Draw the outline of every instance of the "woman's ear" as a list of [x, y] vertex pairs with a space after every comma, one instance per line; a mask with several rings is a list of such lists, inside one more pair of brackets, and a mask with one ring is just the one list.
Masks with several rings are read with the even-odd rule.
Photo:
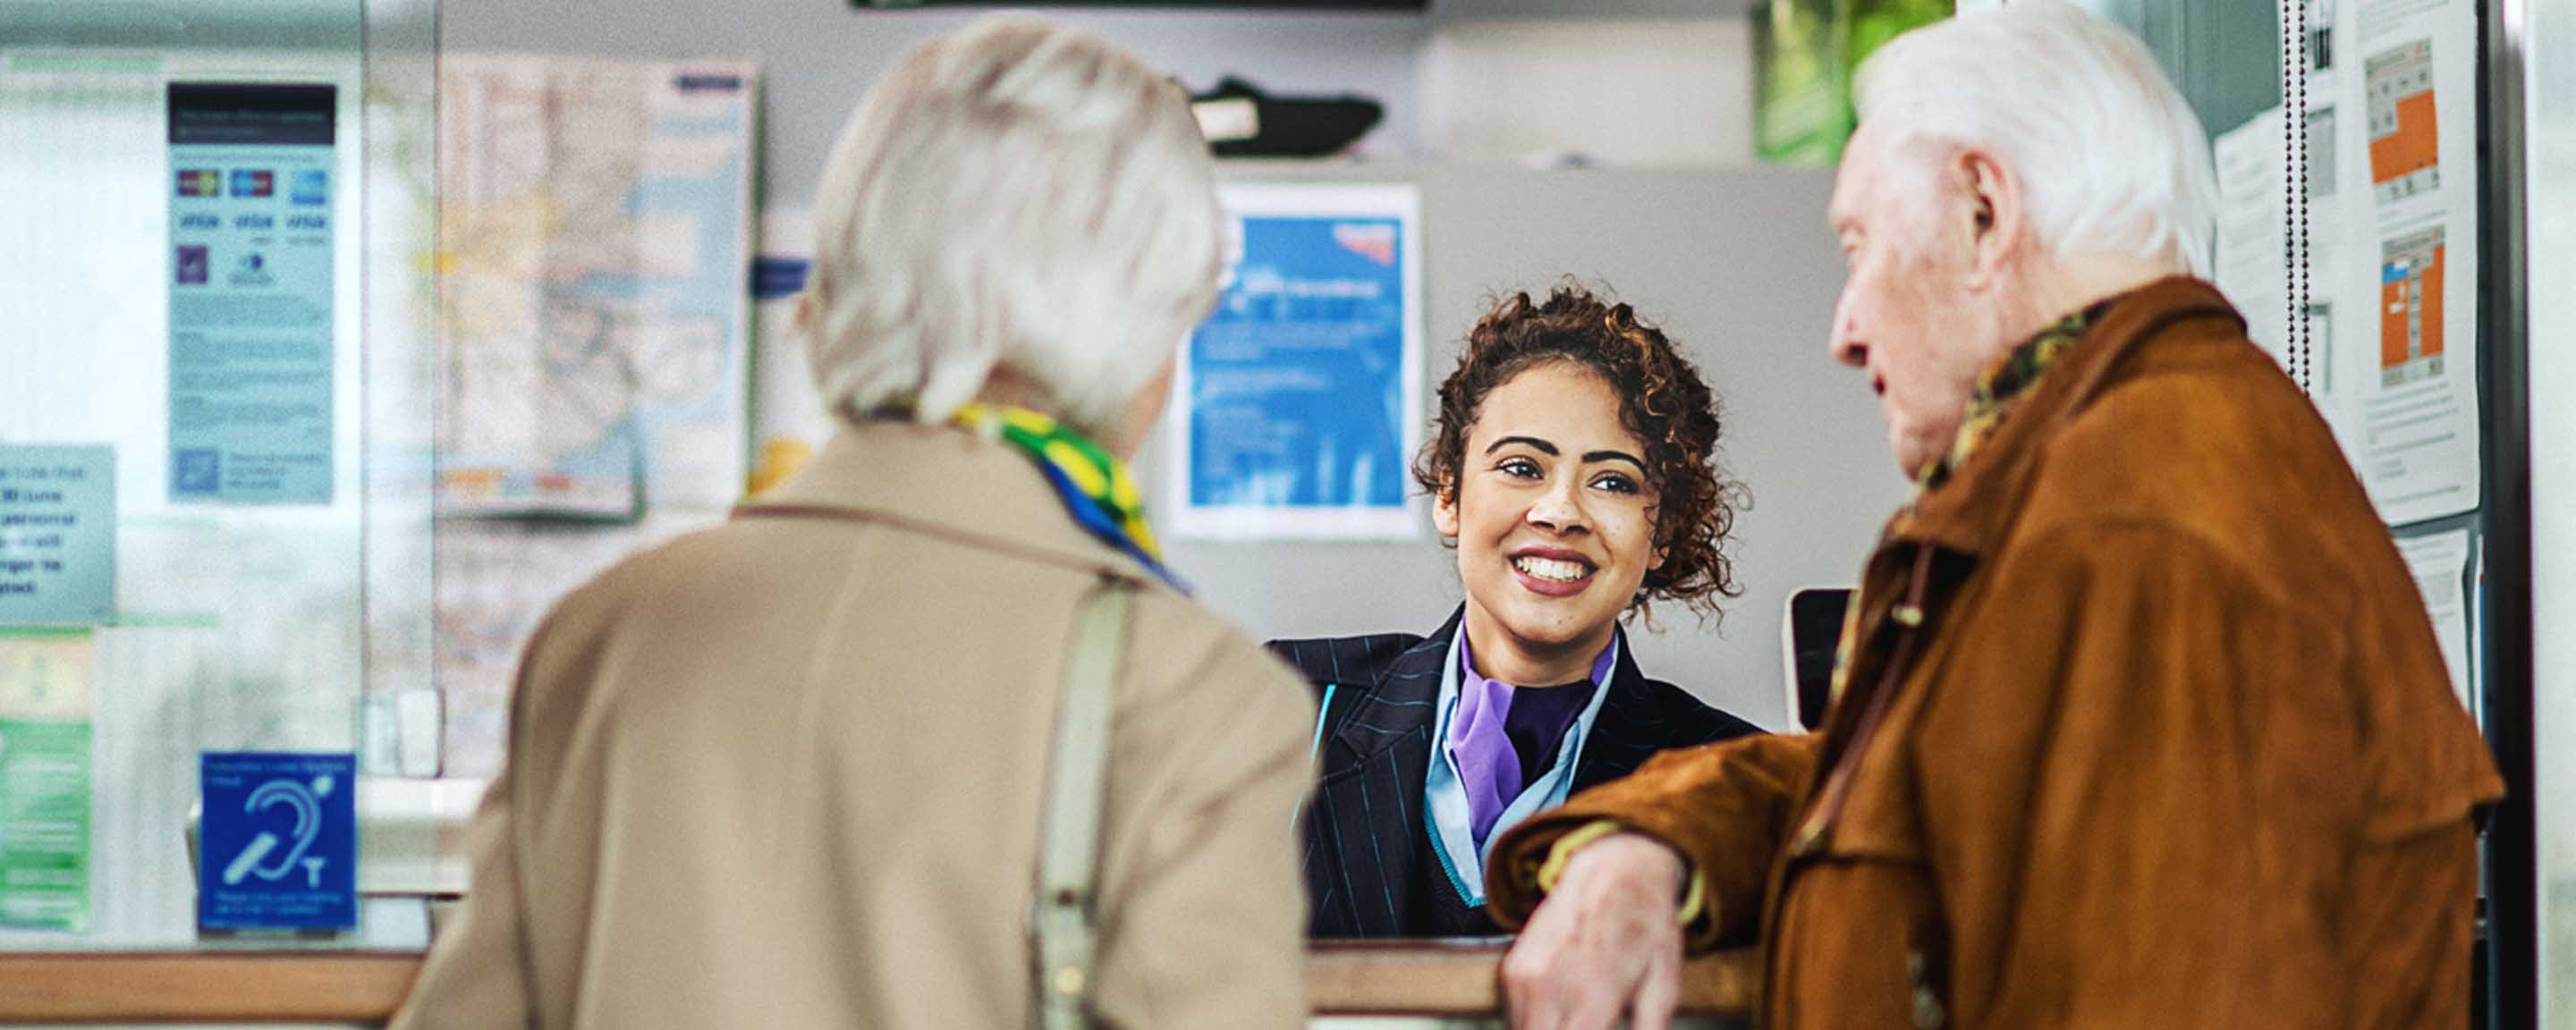
[[1456, 499], [1458, 488], [1453, 480], [1442, 484], [1434, 493], [1433, 520], [1436, 531], [1444, 537], [1454, 538], [1460, 535], [1460, 522]]

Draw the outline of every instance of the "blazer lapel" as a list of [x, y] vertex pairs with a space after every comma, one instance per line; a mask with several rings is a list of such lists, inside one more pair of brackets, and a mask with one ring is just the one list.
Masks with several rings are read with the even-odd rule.
[[1627, 775], [1658, 751], [1671, 745], [1672, 724], [1665, 716], [1639, 668], [1622, 630], [1619, 635], [1617, 659], [1602, 709], [1583, 748], [1571, 789], [1576, 792]]
[[1307, 825], [1309, 891], [1317, 900], [1312, 934], [1330, 937], [1370, 937], [1400, 934], [1410, 907], [1409, 887], [1419, 845], [1426, 839], [1421, 796], [1430, 761], [1437, 700], [1459, 616], [1454, 615], [1441, 630], [1391, 660], [1344, 713], [1327, 713], [1332, 737], [1319, 760], [1319, 786]]

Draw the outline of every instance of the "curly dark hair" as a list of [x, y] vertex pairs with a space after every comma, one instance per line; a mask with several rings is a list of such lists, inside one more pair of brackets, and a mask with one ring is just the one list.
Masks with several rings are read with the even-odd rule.
[[1441, 499], [1455, 502], [1469, 433], [1488, 395], [1526, 370], [1555, 362], [1572, 363], [1597, 373], [1621, 400], [1620, 423], [1644, 444], [1647, 477], [1656, 494], [1655, 544], [1665, 555], [1664, 565], [1645, 574], [1627, 614], [1648, 614], [1654, 600], [1677, 600], [1706, 618], [1716, 616], [1720, 599], [1741, 595], [1727, 551], [1736, 514], [1747, 504], [1743, 485], [1724, 476], [1716, 461], [1721, 422], [1716, 398], [1695, 367], [1658, 328], [1639, 319], [1629, 304], [1609, 302], [1578, 283], [1559, 284], [1541, 304], [1522, 291], [1496, 300], [1466, 338], [1455, 370], [1440, 384], [1435, 431], [1414, 460], [1413, 475], [1422, 488]]

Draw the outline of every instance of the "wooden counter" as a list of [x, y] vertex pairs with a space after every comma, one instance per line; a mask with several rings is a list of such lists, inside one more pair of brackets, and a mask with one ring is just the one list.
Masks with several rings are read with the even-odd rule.
[[[417, 953], [257, 952], [0, 953], [0, 1025], [60, 1023], [380, 1023], [388, 1019], [407, 993], [421, 960]], [[1495, 977], [1501, 950], [1491, 943], [1407, 942], [1403, 943], [1329, 942], [1311, 946], [1307, 962], [1310, 1005], [1317, 1016], [1406, 1016], [1456, 1018], [1492, 1015], [1501, 1007]], [[1741, 1014], [1749, 1004], [1754, 978], [1749, 956], [1731, 952], [1695, 961], [1687, 968], [1681, 1006], [1685, 1012], [1724, 1016]]]

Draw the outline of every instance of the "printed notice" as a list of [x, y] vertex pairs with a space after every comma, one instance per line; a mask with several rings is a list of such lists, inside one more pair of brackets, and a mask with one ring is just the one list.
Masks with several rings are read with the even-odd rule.
[[2380, 385], [2387, 390], [2436, 378], [2443, 372], [2443, 292], [2444, 226], [2436, 224], [2384, 242], [2381, 263]]
[[2342, 72], [2339, 107], [2360, 117], [2338, 130], [2339, 165], [2357, 187], [2312, 203], [2312, 210], [2335, 210], [2345, 222], [2341, 248], [2318, 256], [2313, 280], [2334, 297], [2335, 338], [2348, 343], [2322, 356], [2321, 369], [2334, 387], [2329, 419], [2383, 520], [2397, 527], [2473, 510], [2480, 497], [2478, 349], [2477, 84], [2479, 45], [2476, 6], [2466, 0], [2360, 0], [2337, 9], [2335, 51], [2360, 58]]
[[2433, 75], [2433, 48], [2430, 39], [2421, 39], [2371, 56], [2365, 64], [2370, 165], [2375, 199], [2383, 205], [2434, 192], [2440, 185], [2438, 118]]
[[1418, 196], [1410, 186], [1271, 186], [1232, 186], [1222, 191], [1229, 221], [1229, 278], [1214, 311], [1186, 345], [1175, 387], [1174, 534], [1199, 537], [1405, 537], [1417, 534], [1418, 514], [1408, 500], [1406, 462], [1418, 433], [1421, 367]]
[[113, 448], [101, 446], [0, 446], [0, 625], [106, 624], [114, 614], [115, 484]]
[[84, 629], [0, 629], [0, 926], [83, 932], [88, 931], [92, 800], [91, 718], [94, 647], [90, 630]]
[[2465, 708], [2472, 708], [2470, 658], [2473, 643], [2467, 584], [2471, 546], [2468, 530], [2457, 530], [2398, 540], [2399, 549], [2421, 592], [2453, 690]]
[[175, 504], [328, 504], [332, 497], [335, 86], [172, 82], [168, 89], [170, 183], [169, 366], [170, 499]]

